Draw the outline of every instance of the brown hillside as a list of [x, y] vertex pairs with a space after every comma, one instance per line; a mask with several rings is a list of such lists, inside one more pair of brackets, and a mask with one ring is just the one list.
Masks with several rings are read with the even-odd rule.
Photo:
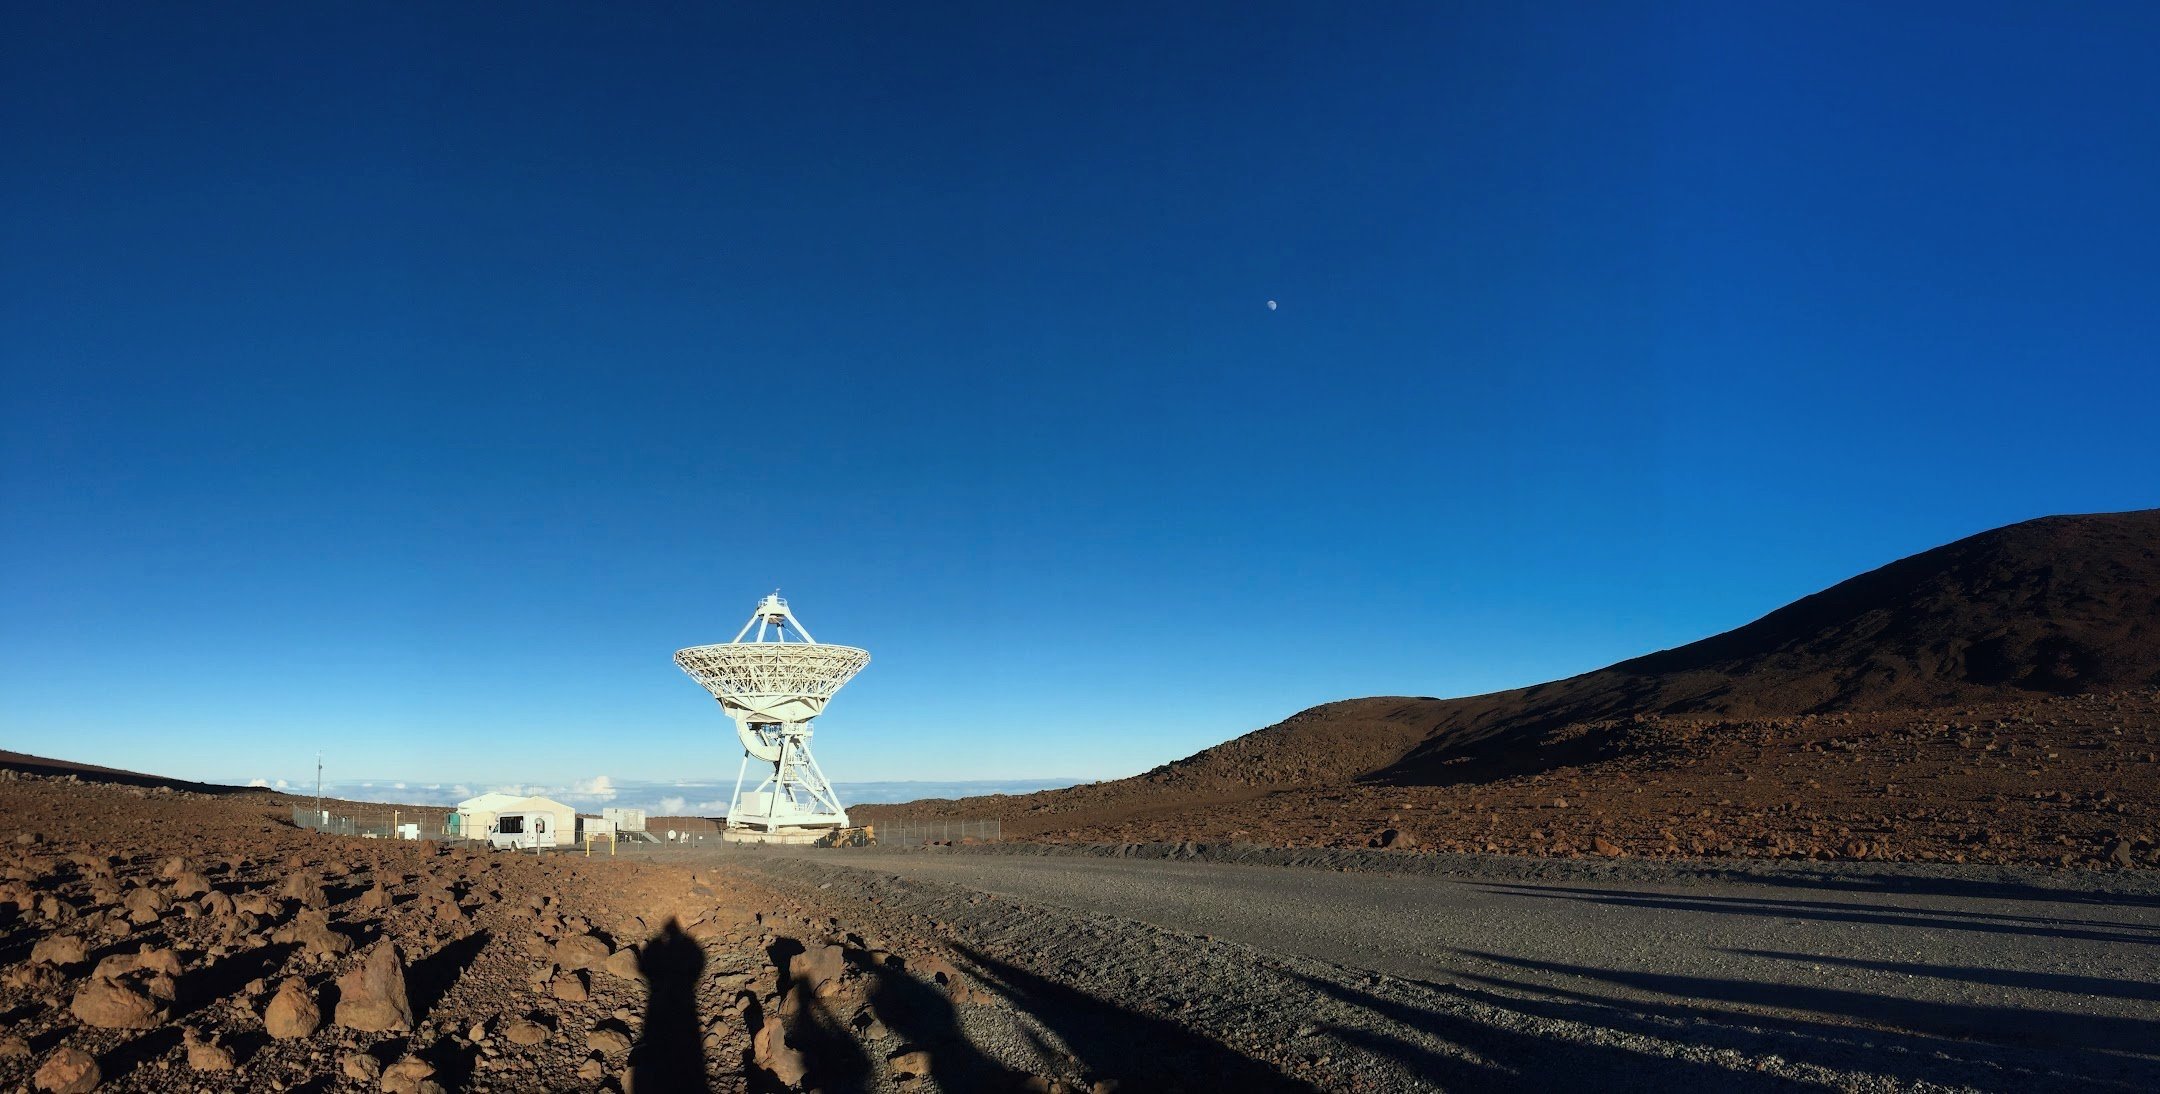
[[[1360, 781], [1400, 785], [1447, 785], [1509, 777], [1594, 761], [1628, 745], [1615, 726], [1631, 717], [1691, 714], [1749, 718], [1920, 708], [2160, 686], [2160, 509], [2130, 513], [2042, 518], [1987, 532], [1886, 565], [1795, 602], [1734, 631], [1567, 679], [1516, 690], [1456, 699], [1379, 697], [1326, 704], [1133, 778], [993, 802], [938, 803], [945, 815], [1050, 805], [1063, 809], [1206, 795], [1247, 796], [1274, 790]], [[906, 807], [867, 807], [865, 816], [912, 814]]]

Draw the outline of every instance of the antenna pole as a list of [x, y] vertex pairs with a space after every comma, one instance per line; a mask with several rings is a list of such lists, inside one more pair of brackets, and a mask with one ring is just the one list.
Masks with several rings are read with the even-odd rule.
[[323, 768], [322, 751], [318, 748], [318, 757], [315, 788], [315, 808], [319, 822], [322, 814], [321, 805], [321, 795], [322, 773]]

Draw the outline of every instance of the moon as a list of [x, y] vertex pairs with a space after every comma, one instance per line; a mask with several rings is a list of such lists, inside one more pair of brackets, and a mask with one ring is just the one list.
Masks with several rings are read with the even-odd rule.
[[1266, 302], [1266, 306], [1271, 312], [1277, 310], [1278, 306], [1278, 301], [1271, 299]]

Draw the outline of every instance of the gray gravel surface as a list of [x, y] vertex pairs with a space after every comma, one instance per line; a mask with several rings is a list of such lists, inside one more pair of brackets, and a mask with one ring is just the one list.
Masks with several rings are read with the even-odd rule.
[[[2160, 1073], [2160, 898], [2098, 877], [2044, 877], [1923, 869], [1668, 868], [1656, 863], [1534, 865], [1529, 881], [1497, 859], [1467, 877], [1267, 866], [1169, 856], [754, 850], [723, 857], [897, 928], [932, 931], [1047, 1028], [1093, 1029], [1061, 1052], [1105, 1075], [1101, 1042], [1136, 1037], [1176, 1043], [1202, 1072], [1231, 1059], [1261, 1061], [1281, 1083], [1345, 1090], [1544, 1088], [1565, 1080], [1599, 1089], [1819, 1085], [1852, 1089], [2157, 1089]], [[1153, 1084], [1210, 1089], [1203, 1076], [1157, 1072]]]

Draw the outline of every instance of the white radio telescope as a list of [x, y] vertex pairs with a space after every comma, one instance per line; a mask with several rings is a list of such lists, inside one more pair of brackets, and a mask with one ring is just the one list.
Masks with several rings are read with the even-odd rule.
[[[734, 723], [745, 753], [728, 814], [725, 836], [732, 839], [805, 840], [848, 825], [846, 813], [811, 753], [812, 723], [835, 693], [870, 662], [870, 654], [861, 648], [817, 643], [777, 593], [762, 598], [748, 622], [732, 642], [687, 648], [675, 653], [675, 664], [715, 697]], [[764, 778], [747, 794], [742, 786], [752, 760], [759, 761]]]

